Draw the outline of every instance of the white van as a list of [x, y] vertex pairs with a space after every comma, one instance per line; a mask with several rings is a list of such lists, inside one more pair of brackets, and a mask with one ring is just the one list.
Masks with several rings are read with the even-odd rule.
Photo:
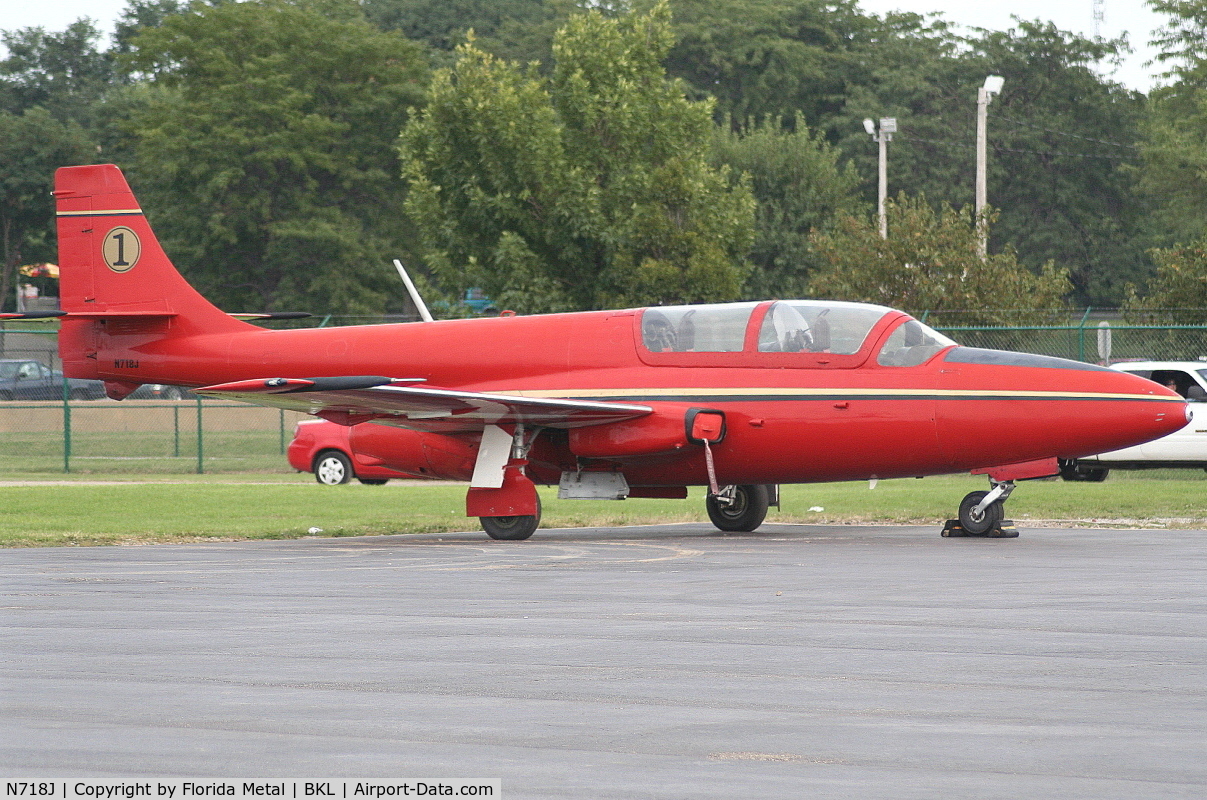
[[1134, 374], [1172, 388], [1191, 402], [1195, 418], [1179, 431], [1144, 444], [1072, 461], [1061, 462], [1061, 476], [1067, 480], [1100, 481], [1105, 479], [1110, 469], [1187, 468], [1207, 468], [1207, 361], [1147, 361], [1114, 364], [1111, 368]]

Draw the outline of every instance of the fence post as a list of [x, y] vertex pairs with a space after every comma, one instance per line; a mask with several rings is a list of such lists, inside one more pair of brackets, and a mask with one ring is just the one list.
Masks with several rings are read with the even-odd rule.
[[70, 392], [68, 382], [65, 376], [63, 382], [63, 431], [64, 435], [63, 448], [63, 473], [70, 473], [71, 442], [72, 436], [71, 421]]
[[1078, 327], [1078, 360], [1084, 362], [1086, 361], [1085, 325], [1093, 307], [1087, 306]]
[[197, 416], [196, 420], [197, 438], [197, 465], [196, 470], [197, 474], [203, 474], [204, 470], [203, 461], [203, 444], [204, 436], [203, 432], [202, 405], [202, 400], [199, 396], [196, 401], [197, 405]]

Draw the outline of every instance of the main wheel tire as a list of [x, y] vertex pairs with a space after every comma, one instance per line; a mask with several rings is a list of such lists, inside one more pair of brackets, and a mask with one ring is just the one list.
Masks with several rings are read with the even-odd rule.
[[490, 538], [497, 540], [516, 541], [527, 539], [533, 535], [539, 525], [542, 509], [539, 494], [536, 498], [536, 515], [480, 517], [480, 522], [484, 530]]
[[765, 519], [770, 502], [770, 493], [766, 485], [737, 485], [735, 489], [733, 503], [724, 505], [714, 496], [709, 496], [706, 500], [706, 506], [711, 522], [720, 530], [730, 532], [751, 532], [758, 528]]
[[525, 515], [521, 516], [480, 517], [480, 521], [484, 530], [490, 538], [497, 540], [515, 541], [527, 539], [533, 535], [539, 525], [539, 517], [534, 515]]
[[334, 486], [348, 483], [354, 475], [352, 465], [348, 457], [344, 453], [334, 450], [322, 451], [315, 459], [313, 471], [316, 479], [320, 484]]
[[978, 491], [967, 494], [960, 505], [958, 514], [960, 524], [966, 533], [973, 535], [984, 535], [1000, 524], [1004, 516], [1004, 509], [1001, 501], [995, 501], [979, 513], [974, 510], [987, 495], [987, 491]]

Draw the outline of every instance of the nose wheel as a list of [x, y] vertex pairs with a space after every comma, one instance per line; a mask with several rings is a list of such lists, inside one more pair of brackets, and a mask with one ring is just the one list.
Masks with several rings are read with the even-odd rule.
[[958, 519], [948, 520], [942, 532], [943, 537], [962, 537], [969, 536], [993, 538], [1013, 538], [1019, 535], [1017, 529], [1013, 527], [1012, 521], [1004, 519], [1004, 502], [1015, 488], [1014, 481], [991, 482], [991, 489], [987, 491], [974, 491], [965, 496], [959, 506]]

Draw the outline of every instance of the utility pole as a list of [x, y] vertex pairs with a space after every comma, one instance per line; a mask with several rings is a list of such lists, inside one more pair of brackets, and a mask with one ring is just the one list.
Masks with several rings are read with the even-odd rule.
[[1004, 83], [1004, 77], [991, 75], [986, 78], [983, 86], [978, 89], [977, 112], [977, 139], [976, 144], [977, 152], [975, 198], [976, 223], [979, 229], [979, 253], [983, 260], [987, 255], [987, 230], [983, 223], [983, 216], [987, 203], [987, 109], [994, 95], [999, 94]]
[[897, 129], [897, 123], [896, 118], [880, 118], [878, 133], [873, 119], [868, 118], [863, 121], [865, 130], [879, 145], [878, 184], [878, 213], [881, 238], [887, 238], [886, 200], [887, 196], [887, 143], [892, 140], [892, 135]]

